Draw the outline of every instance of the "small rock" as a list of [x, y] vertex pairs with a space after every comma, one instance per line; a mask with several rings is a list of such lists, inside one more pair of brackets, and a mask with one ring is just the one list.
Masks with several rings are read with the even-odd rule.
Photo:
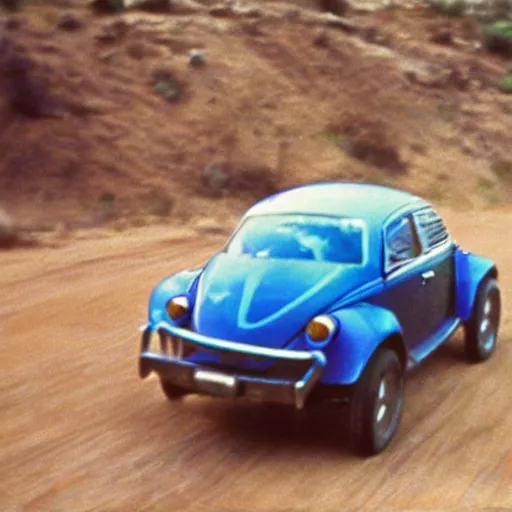
[[154, 93], [158, 95], [168, 102], [174, 102], [180, 99], [182, 95], [182, 87], [178, 81], [171, 72], [165, 71], [157, 71], [154, 75], [156, 82], [153, 88]]
[[195, 49], [192, 49], [189, 53], [189, 65], [193, 67], [200, 67], [205, 65], [206, 61], [205, 55], [203, 51]]
[[111, 49], [113, 50], [107, 50], [99, 53], [98, 56], [99, 60], [103, 62], [108, 63], [112, 62], [113, 58], [116, 54], [116, 50]]
[[351, 21], [333, 14], [330, 12], [326, 14], [324, 19], [326, 24], [329, 26], [340, 29], [348, 33], [354, 33], [358, 31], [361, 27], [356, 23]]
[[72, 14], [68, 13], [62, 16], [59, 20], [57, 24], [57, 28], [67, 31], [74, 31], [82, 28], [83, 24], [81, 20]]
[[211, 163], [205, 167], [202, 174], [203, 182], [207, 190], [206, 191], [208, 195], [221, 196], [225, 194], [230, 180], [230, 175], [226, 168], [226, 166], [220, 163]]

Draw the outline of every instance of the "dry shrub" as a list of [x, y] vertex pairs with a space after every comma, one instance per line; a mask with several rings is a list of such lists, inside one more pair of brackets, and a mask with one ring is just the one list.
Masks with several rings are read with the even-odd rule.
[[336, 15], [341, 16], [345, 16], [350, 8], [348, 0], [318, 0], [318, 4], [321, 10], [325, 12], [329, 12]]
[[352, 157], [374, 167], [380, 168], [392, 173], [402, 173], [406, 172], [407, 167], [401, 156], [395, 140], [384, 122], [355, 115], [347, 115], [340, 124], [328, 125], [328, 132], [343, 150]]
[[95, 0], [89, 5], [96, 13], [100, 14], [104, 14], [117, 13], [121, 12], [125, 9], [125, 5], [124, 0]]
[[200, 193], [207, 196], [214, 197], [230, 196], [235, 197], [240, 197], [255, 200], [262, 198], [277, 191], [279, 187], [276, 173], [269, 166], [239, 161], [237, 162], [218, 162], [207, 165], [204, 169], [201, 177], [200, 186]]
[[175, 201], [173, 197], [168, 193], [164, 189], [155, 187], [147, 194], [145, 199], [147, 206], [148, 213], [155, 216], [162, 217], [166, 217], [170, 216], [174, 209], [175, 205]]

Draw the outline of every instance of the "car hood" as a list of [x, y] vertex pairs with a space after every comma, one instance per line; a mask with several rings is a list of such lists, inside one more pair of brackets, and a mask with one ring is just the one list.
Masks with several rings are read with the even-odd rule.
[[275, 348], [282, 347], [302, 329], [314, 315], [321, 312], [337, 299], [363, 284], [365, 276], [361, 268], [324, 262], [250, 258], [220, 253], [210, 260], [199, 281], [192, 320], [194, 330], [208, 336]]

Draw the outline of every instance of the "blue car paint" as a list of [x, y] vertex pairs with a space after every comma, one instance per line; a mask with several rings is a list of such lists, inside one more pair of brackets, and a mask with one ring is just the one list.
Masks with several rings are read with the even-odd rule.
[[275, 348], [282, 347], [316, 315], [337, 299], [375, 276], [375, 269], [353, 265], [340, 265], [324, 262], [305, 260], [291, 262], [287, 260], [250, 258], [220, 253], [210, 260], [199, 282], [192, 322], [192, 329], [208, 336]]
[[339, 331], [337, 336], [324, 350], [325, 355], [328, 362], [321, 380], [322, 383], [350, 385], [357, 381], [366, 364], [379, 345], [390, 336], [394, 334], [401, 335], [401, 329], [395, 316], [391, 311], [365, 303], [360, 303], [355, 306], [339, 310], [333, 314], [339, 324]]
[[495, 269], [495, 263], [491, 259], [470, 253], [457, 248], [455, 255], [455, 264], [457, 297], [456, 300], [456, 313], [459, 318], [465, 322], [470, 319], [474, 303], [479, 286], [483, 279], [491, 270]]
[[320, 214], [360, 218], [379, 228], [391, 212], [407, 205], [429, 205], [423, 199], [410, 193], [392, 188], [369, 184], [342, 182], [328, 182], [295, 187], [277, 193], [257, 203], [246, 212], [245, 216], [285, 213], [312, 214]]
[[[383, 224], [396, 210], [408, 210], [429, 204], [416, 196], [389, 188], [368, 185], [339, 183], [309, 185], [279, 193], [257, 204], [246, 213], [239, 225], [249, 216], [277, 213], [291, 213], [351, 216], [364, 219], [368, 225], [370, 259], [365, 267], [344, 267], [320, 262], [247, 259], [219, 253], [212, 258], [204, 269], [181, 272], [164, 280], [152, 291], [149, 308], [150, 324], [156, 325], [161, 321], [170, 321], [164, 308], [171, 296], [187, 295], [192, 305], [192, 329], [203, 335], [268, 347], [296, 350], [313, 350], [303, 332], [309, 320], [318, 314], [329, 312], [337, 319], [338, 330], [331, 342], [321, 350], [328, 361], [320, 382], [328, 384], [354, 384], [377, 347], [391, 335], [402, 335], [399, 323], [391, 310], [364, 302], [384, 288], [382, 261]], [[469, 320], [478, 287], [486, 274], [496, 266], [492, 260], [456, 249], [455, 254], [456, 284], [456, 316], [447, 320], [442, 329], [426, 340], [410, 354], [410, 362], [418, 363], [446, 338], [461, 321]], [[221, 357], [212, 350], [202, 350], [188, 359], [195, 362], [222, 362]]]

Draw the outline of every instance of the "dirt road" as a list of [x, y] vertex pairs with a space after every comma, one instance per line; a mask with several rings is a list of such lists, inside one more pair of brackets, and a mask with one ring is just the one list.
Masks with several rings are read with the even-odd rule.
[[460, 334], [411, 375], [407, 383], [405, 414], [399, 435], [386, 453], [365, 461], [351, 455], [343, 425], [346, 412], [328, 407], [303, 413], [246, 403], [235, 406], [214, 399], [191, 397], [177, 404], [166, 403], [156, 380], [140, 381], [137, 375], [138, 326], [145, 322], [147, 298], [152, 286], [165, 275], [180, 268], [202, 263], [222, 240], [171, 241], [163, 228], [150, 228], [104, 239], [77, 241], [56, 249], [39, 249], [0, 253], [0, 367], [0, 511], [31, 510], [72, 511], [92, 510], [327, 511], [372, 509], [379, 510], [453, 510], [512, 509], [512, 322], [506, 299], [512, 294], [511, 243], [512, 211], [484, 213], [452, 213], [446, 216], [453, 235], [465, 248], [495, 257], [500, 269], [505, 308], [499, 349], [494, 358], [484, 365], [470, 366], [464, 362]]

